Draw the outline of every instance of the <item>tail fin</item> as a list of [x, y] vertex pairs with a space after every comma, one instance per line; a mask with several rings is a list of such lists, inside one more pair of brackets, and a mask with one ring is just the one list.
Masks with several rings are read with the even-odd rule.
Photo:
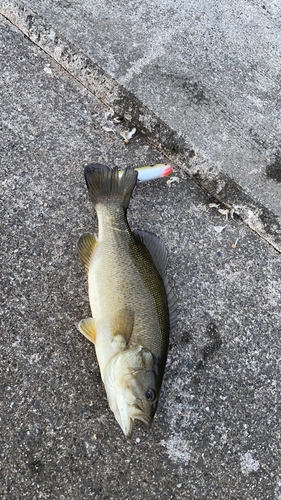
[[130, 198], [136, 184], [138, 175], [136, 171], [130, 168], [126, 169], [120, 178], [117, 166], [112, 169], [102, 164], [90, 164], [85, 167], [84, 174], [87, 186], [95, 204], [104, 202], [109, 200], [113, 200], [127, 208], [129, 204]]

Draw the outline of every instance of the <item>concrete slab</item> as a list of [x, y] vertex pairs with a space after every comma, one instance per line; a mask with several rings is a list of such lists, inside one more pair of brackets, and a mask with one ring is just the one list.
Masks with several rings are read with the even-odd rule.
[[[281, 494], [280, 371], [281, 260], [278, 253], [237, 218], [225, 222], [225, 215], [209, 205], [212, 200], [182, 171], [177, 172], [180, 182], [169, 187], [164, 179], [140, 185], [131, 204], [129, 219], [131, 227], [151, 230], [163, 238], [169, 251], [169, 279], [179, 299], [179, 323], [172, 333], [160, 405], [151, 432], [136, 427], [132, 441], [126, 440], [108, 407], [93, 348], [76, 329], [78, 321], [89, 314], [86, 276], [77, 256], [76, 241], [81, 232], [96, 229], [96, 221], [83, 178], [83, 166], [92, 160], [125, 167], [155, 163], [166, 159], [137, 133], [127, 147], [120, 135], [122, 124], [114, 125], [108, 114], [108, 108], [7, 21], [0, 18], [1, 51], [6, 57], [1, 63], [1, 219], [1, 347], [3, 355], [1, 371], [4, 398], [1, 409], [1, 462], [0, 499], [154, 499], [279, 499]], [[111, 125], [113, 132], [106, 132], [103, 127]]]
[[234, 209], [256, 231], [281, 251], [280, 124], [280, 28], [277, 3], [240, 0], [234, 3], [226, 0], [222, 3], [202, 1], [177, 2], [171, 0], [154, 3], [135, 0], [127, 3], [101, 0], [72, 0], [53, 2], [46, 0], [1, 0], [1, 12], [21, 28], [30, 38], [41, 46], [97, 95], [119, 112], [134, 126], [177, 162], [201, 183], [206, 190]]

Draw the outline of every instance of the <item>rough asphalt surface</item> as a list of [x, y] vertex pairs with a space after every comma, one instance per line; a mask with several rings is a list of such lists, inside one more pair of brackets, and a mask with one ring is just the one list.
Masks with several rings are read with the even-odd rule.
[[[159, 407], [151, 431], [136, 426], [131, 442], [125, 439], [108, 406], [93, 347], [76, 329], [79, 319], [89, 316], [86, 275], [77, 255], [76, 242], [81, 232], [96, 230], [97, 222], [83, 179], [83, 166], [92, 161], [121, 166], [138, 166], [166, 161], [160, 154], [136, 134], [127, 146], [119, 134], [127, 125], [113, 124], [109, 109], [2, 17], [0, 26], [2, 57], [1, 64], [1, 244], [2, 264], [1, 371], [4, 396], [1, 411], [1, 466], [0, 499], [154, 499], [180, 499], [281, 500], [280, 357], [281, 260], [279, 254], [238, 219], [226, 218], [216, 207], [209, 206], [213, 201], [181, 171], [174, 170], [180, 180], [169, 187], [164, 179], [139, 185], [130, 206], [129, 219], [132, 228], [148, 229], [162, 237], [169, 251], [169, 279], [178, 298], [179, 310], [178, 326], [171, 332], [169, 352]], [[105, 132], [104, 126], [114, 128], [114, 132]]]
[[208, 192], [233, 209], [253, 229], [281, 252], [281, 226], [280, 63], [281, 46], [280, 27], [280, 9], [277, 2], [254, 0], [180, 0], [162, 0], [158, 2], [138, 0], [55, 0], [0, 0], [0, 11], [30, 39], [44, 50], [94, 94], [126, 119], [133, 126], [199, 182]]

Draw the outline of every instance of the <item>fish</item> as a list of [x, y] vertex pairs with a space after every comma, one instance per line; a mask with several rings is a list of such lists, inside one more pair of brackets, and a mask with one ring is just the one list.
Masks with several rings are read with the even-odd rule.
[[[148, 181], [169, 175], [172, 171], [173, 169], [171, 165], [167, 164], [155, 164], [157, 165], [150, 166], [146, 166], [134, 168], [138, 173], [138, 181], [142, 182], [144, 181]], [[123, 175], [123, 170], [119, 171], [119, 176]]]
[[132, 193], [136, 187], [138, 172], [130, 168], [125, 168], [121, 177], [117, 167], [111, 168], [101, 164], [91, 164], [85, 167], [84, 177], [98, 217], [98, 236], [89, 232], [81, 235], [77, 244], [79, 255], [88, 275], [89, 299], [92, 317], [83, 319], [79, 322], [78, 329], [89, 340], [94, 344], [101, 375], [110, 407], [125, 436], [131, 438], [135, 420], [150, 428], [158, 405], [160, 392], [167, 356], [170, 329], [176, 322], [176, 299], [166, 277], [167, 263], [167, 250], [161, 239], [150, 232], [130, 229], [127, 218], [127, 210]]

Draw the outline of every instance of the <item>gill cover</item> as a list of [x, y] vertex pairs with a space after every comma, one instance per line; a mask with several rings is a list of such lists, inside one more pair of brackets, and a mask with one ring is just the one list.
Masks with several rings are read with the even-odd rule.
[[[115, 417], [123, 431], [126, 437], [130, 438], [132, 434], [134, 420], [142, 422], [148, 428], [150, 428], [154, 414], [157, 408], [158, 392], [156, 388], [156, 377], [153, 368], [155, 363], [154, 358], [151, 352], [139, 345], [135, 347], [129, 347], [122, 352], [117, 353], [112, 359], [108, 365], [105, 372], [104, 382], [111, 410], [114, 412]], [[151, 398], [152, 393], [155, 397]]]

